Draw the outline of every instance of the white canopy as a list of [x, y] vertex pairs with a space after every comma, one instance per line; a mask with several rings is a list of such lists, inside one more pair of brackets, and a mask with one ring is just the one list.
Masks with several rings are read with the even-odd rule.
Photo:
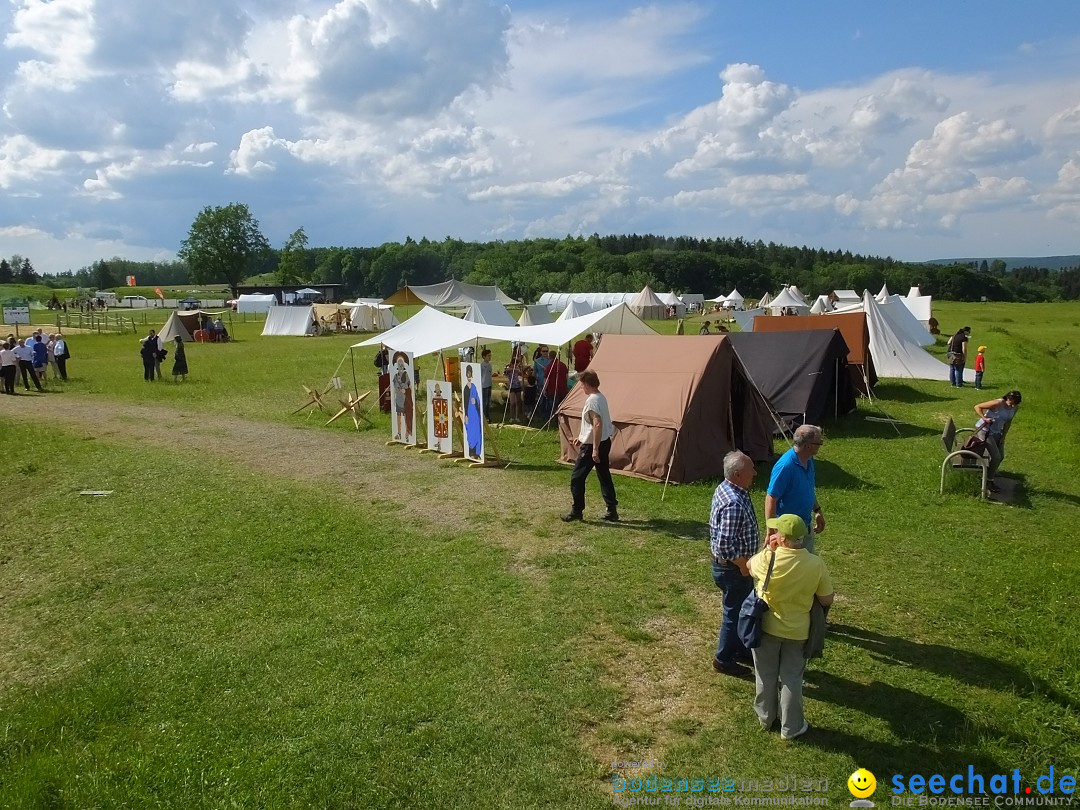
[[912, 314], [923, 326], [928, 327], [932, 314], [932, 296], [922, 296], [918, 287], [911, 287], [907, 296], [900, 300], [904, 303]]
[[803, 306], [809, 307], [809, 303], [806, 298], [796, 285], [792, 284], [793, 285], [788, 285], [786, 289], [795, 297], [801, 301]]
[[739, 292], [737, 288], [733, 288], [732, 292], [722, 298], [722, 302], [730, 306], [737, 307], [742, 307], [746, 299]]
[[471, 285], [452, 279], [442, 283], [430, 285], [408, 285], [387, 298], [383, 303], [403, 305], [415, 305], [421, 303], [442, 308], [462, 308], [470, 306], [474, 301], [497, 301], [506, 306], [521, 303], [510, 297], [496, 286]]
[[767, 291], [759, 301], [757, 306], [763, 308], [767, 307], [771, 303], [772, 297]]
[[471, 345], [480, 341], [525, 342], [531, 344], [545, 343], [552, 346], [568, 344], [576, 337], [587, 332], [606, 334], [657, 334], [623, 303], [591, 314], [550, 324], [505, 327], [472, 322], [453, 317], [430, 307], [425, 307], [419, 313], [393, 329], [354, 345], [353, 348], [384, 344], [396, 350], [409, 351], [418, 356], [450, 348]]
[[555, 321], [561, 321], [586, 315], [595, 311], [597, 309], [582, 301], [576, 300], [572, 300]]
[[829, 312], [833, 309], [828, 295], [819, 295], [815, 301], [811, 306], [810, 311], [811, 314], [820, 314]]
[[315, 329], [314, 308], [310, 305], [304, 306], [274, 306], [267, 312], [267, 319], [262, 332], [262, 336], [301, 336], [314, 333]]
[[473, 302], [464, 316], [465, 320], [477, 323], [501, 326], [517, 326], [516, 322], [503, 305], [498, 301], [478, 301]]
[[684, 293], [679, 299], [689, 308], [697, 306], [698, 307], [702, 307], [704, 303], [704, 297], [702, 294], [688, 293]]
[[861, 305], [862, 296], [853, 289], [846, 289], [842, 290], [836, 290], [832, 293], [836, 300], [838, 306]]
[[277, 304], [277, 299], [275, 295], [271, 294], [241, 294], [237, 299], [237, 313], [266, 313], [269, 309]]
[[875, 297], [878, 303], [883, 303], [889, 299], [890, 294], [887, 288], [887, 284], [883, 283], [883, 285], [881, 289]]
[[526, 326], [552, 323], [551, 312], [544, 304], [525, 305], [517, 322], [519, 326]]

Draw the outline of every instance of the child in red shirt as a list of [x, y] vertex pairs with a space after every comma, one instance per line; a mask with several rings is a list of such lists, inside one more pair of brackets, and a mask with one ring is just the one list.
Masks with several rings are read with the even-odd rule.
[[978, 352], [975, 361], [975, 389], [982, 389], [982, 381], [985, 368], [985, 362], [984, 353], [987, 349], [988, 346], [982, 345], [978, 347]]

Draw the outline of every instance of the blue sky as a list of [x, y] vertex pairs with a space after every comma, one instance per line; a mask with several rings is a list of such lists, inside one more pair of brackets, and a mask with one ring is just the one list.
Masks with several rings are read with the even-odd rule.
[[171, 259], [201, 207], [244, 201], [276, 247], [303, 226], [312, 245], [368, 245], [420, 236], [476, 240], [629, 232], [756, 238], [919, 260], [947, 256], [1072, 254], [1080, 215], [1080, 3], [677, 2], [493, 3], [483, 0], [189, 0], [183, 4], [144, 0], [11, 0], [0, 7], [0, 190], [0, 255], [26, 254], [42, 272], [70, 270], [113, 255], [139, 259]]

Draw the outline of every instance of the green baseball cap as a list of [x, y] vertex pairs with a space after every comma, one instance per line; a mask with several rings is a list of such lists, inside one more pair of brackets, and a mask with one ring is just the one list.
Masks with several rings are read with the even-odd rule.
[[800, 516], [792, 514], [784, 514], [767, 520], [767, 527], [776, 530], [787, 538], [797, 540], [803, 538], [809, 533], [806, 524]]

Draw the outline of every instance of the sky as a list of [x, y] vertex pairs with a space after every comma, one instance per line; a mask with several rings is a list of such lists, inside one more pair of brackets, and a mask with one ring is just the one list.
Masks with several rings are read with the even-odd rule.
[[74, 270], [100, 259], [171, 260], [200, 209], [237, 202], [248, 205], [270, 243], [278, 248], [301, 226], [313, 246], [372, 246], [407, 238], [487, 240], [620, 233], [734, 237], [918, 260], [959, 256], [1042, 256], [1080, 253], [1080, 2], [910, 1], [903, 3], [777, 0], [636, 3], [457, 0], [0, 0], [0, 256], [27, 255], [40, 273]]

